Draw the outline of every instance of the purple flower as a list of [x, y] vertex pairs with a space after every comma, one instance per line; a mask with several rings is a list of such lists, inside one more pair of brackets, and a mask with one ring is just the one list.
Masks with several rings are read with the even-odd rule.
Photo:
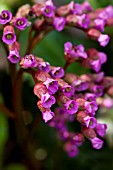
[[108, 109], [112, 108], [113, 106], [113, 99], [109, 97], [105, 98], [103, 98], [102, 102], [101, 106], [102, 104], [102, 107], [104, 107]]
[[42, 106], [45, 108], [50, 108], [54, 103], [55, 105], [56, 100], [55, 100], [54, 96], [53, 96], [48, 93], [47, 93], [43, 95], [42, 94], [41, 100], [42, 102]]
[[82, 8], [82, 7], [79, 3], [75, 3], [72, 9], [71, 8], [71, 12], [72, 14], [81, 15], [83, 11]]
[[94, 101], [95, 103], [96, 101], [96, 95], [92, 93], [86, 93], [85, 96], [85, 100], [89, 101], [90, 102]]
[[77, 16], [78, 20], [77, 24], [81, 27], [87, 29], [88, 28], [90, 23], [90, 19], [88, 15], [86, 14], [82, 14], [81, 16]]
[[100, 34], [99, 38], [98, 39], [99, 44], [104, 47], [109, 43], [110, 37], [106, 34]]
[[12, 32], [7, 30], [7, 31], [4, 32], [2, 37], [2, 41], [7, 44], [10, 45], [8, 44], [13, 44], [16, 40], [16, 35]]
[[103, 11], [99, 13], [98, 17], [105, 20], [106, 22], [108, 18], [112, 18], [113, 16], [113, 6], [109, 5], [108, 7], [104, 8], [104, 10]]
[[54, 17], [54, 13], [55, 7], [50, 5], [47, 5], [45, 6], [41, 9], [42, 13], [44, 16], [49, 18]]
[[69, 114], [75, 114], [78, 110], [78, 103], [77, 102], [73, 100], [70, 100], [64, 104], [64, 106]]
[[66, 23], [66, 19], [63, 17], [55, 17], [53, 23], [53, 25], [57, 31], [62, 31], [64, 28]]
[[107, 125], [105, 124], [97, 123], [96, 128], [95, 128], [97, 133], [100, 137], [104, 137], [105, 133], [106, 135]]
[[11, 21], [12, 17], [12, 13], [11, 12], [7, 10], [3, 10], [0, 14], [0, 24], [5, 24]]
[[65, 142], [64, 149], [70, 157], [75, 157], [78, 153], [78, 149], [76, 145], [71, 142], [67, 142], [66, 144]]
[[92, 88], [93, 93], [98, 97], [101, 97], [103, 94], [103, 90], [104, 90], [103, 86], [98, 85], [94, 85]]
[[71, 86], [67, 84], [65, 85], [62, 87], [61, 86], [61, 90], [65, 96], [70, 97], [73, 95], [75, 90], [74, 87]]
[[87, 54], [84, 50], [84, 46], [81, 44], [77, 46], [76, 45], [75, 50], [76, 52], [78, 57], [86, 59], [87, 58]]
[[50, 70], [50, 64], [48, 62], [44, 62], [40, 61], [42, 62], [38, 62], [37, 66], [39, 71], [49, 72]]
[[100, 82], [103, 80], [104, 76], [104, 72], [99, 72], [101, 73], [96, 73], [94, 77], [95, 82], [99, 83]]
[[71, 42], [66, 42], [64, 45], [64, 52], [67, 54], [69, 54], [73, 57], [77, 56], [76, 55], [75, 48], [74, 50], [73, 46]]
[[10, 62], [13, 63], [18, 63], [20, 60], [20, 56], [18, 52], [19, 51], [10, 51], [9, 56], [7, 57]]
[[107, 55], [103, 52], [98, 52], [99, 58], [101, 62], [101, 64], [105, 63], [107, 60]]
[[20, 18], [16, 18], [14, 22], [14, 26], [20, 30], [24, 30], [27, 26], [27, 19], [24, 17]]
[[86, 101], [85, 104], [85, 108], [88, 113], [92, 116], [96, 115], [95, 114], [95, 110], [96, 112], [98, 110], [98, 106], [96, 102], [95, 101], [91, 101], [91, 102]]
[[93, 10], [91, 6], [88, 1], [84, 1], [81, 5], [82, 6], [82, 10], [85, 11], [91, 12]]
[[94, 71], [99, 72], [101, 68], [101, 62], [98, 58], [97, 60], [94, 60], [90, 62], [90, 66]]
[[92, 143], [93, 148], [97, 149], [101, 149], [103, 145], [104, 142], [100, 139], [96, 137], [92, 138], [94, 139], [90, 139]]
[[91, 128], [95, 128], [97, 124], [97, 122], [95, 118], [94, 117], [86, 116], [84, 119], [84, 123], [86, 126], [87, 127]]
[[79, 91], [78, 92], [86, 90], [88, 87], [88, 83], [82, 80], [78, 79], [79, 80], [76, 80], [72, 83], [73, 84], [71, 85], [75, 87], [75, 91]]
[[104, 27], [106, 23], [105, 20], [98, 18], [94, 20], [95, 26], [93, 26], [102, 32], [104, 31]]
[[54, 112], [50, 111], [52, 110], [48, 110], [44, 112], [42, 112], [43, 121], [44, 119], [45, 123], [52, 119], [54, 116]]
[[64, 75], [64, 69], [61, 67], [54, 67], [53, 69], [52, 67], [51, 74], [53, 78], [62, 78]]
[[33, 68], [37, 66], [37, 64], [35, 56], [32, 54], [28, 54], [30, 55], [25, 55], [27, 56], [23, 57], [20, 63], [21, 67], [26, 69], [29, 68]]
[[48, 79], [43, 83], [47, 88], [50, 94], [53, 94], [57, 92], [58, 88], [58, 82], [55, 80], [50, 78], [46, 78]]

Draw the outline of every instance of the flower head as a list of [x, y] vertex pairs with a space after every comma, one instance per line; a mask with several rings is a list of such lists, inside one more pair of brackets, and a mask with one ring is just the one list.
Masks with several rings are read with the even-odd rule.
[[106, 34], [100, 34], [99, 38], [98, 39], [99, 44], [104, 47], [109, 43], [110, 37]]
[[38, 62], [37, 66], [39, 71], [49, 72], [50, 70], [50, 64], [47, 62], [39, 61], [41, 62]]
[[27, 56], [23, 57], [20, 63], [21, 67], [26, 69], [29, 68], [33, 68], [37, 66], [37, 64], [35, 56], [32, 54], [28, 54], [30, 55], [25, 55]]
[[14, 22], [14, 26], [20, 30], [24, 30], [27, 26], [27, 19], [24, 17], [20, 18], [16, 18]]
[[97, 133], [100, 137], [104, 137], [104, 136], [106, 133], [107, 125], [105, 124], [97, 123], [96, 127], [96, 131]]
[[52, 110], [48, 110], [44, 112], [42, 112], [43, 121], [44, 119], [45, 123], [52, 119], [54, 116], [54, 112], [50, 111]]
[[53, 23], [53, 25], [57, 31], [62, 31], [64, 28], [66, 23], [66, 19], [63, 17], [55, 17]]
[[104, 142], [100, 139], [96, 137], [95, 137], [91, 139], [90, 139], [92, 143], [93, 148], [97, 149], [101, 149], [103, 145]]
[[10, 62], [13, 63], [18, 63], [20, 60], [21, 59], [19, 54], [18, 51], [10, 51], [9, 56], [7, 57]]
[[41, 9], [42, 13], [44, 16], [49, 18], [54, 17], [54, 13], [55, 7], [51, 5], [47, 5], [45, 6]]
[[54, 103], [55, 105], [56, 100], [55, 100], [54, 96], [53, 96], [48, 93], [47, 93], [43, 95], [42, 94], [41, 100], [42, 102], [42, 106], [45, 108], [50, 108]]
[[48, 79], [43, 83], [47, 88], [49, 93], [52, 94], [56, 93], [58, 89], [58, 82], [55, 80], [50, 78], [46, 78]]
[[67, 101], [64, 105], [64, 106], [69, 114], [75, 114], [78, 110], [78, 103], [77, 102], [73, 100], [71, 100]]
[[64, 69], [61, 67], [54, 67], [53, 69], [52, 67], [51, 74], [53, 78], [62, 78], [64, 75]]
[[7, 10], [3, 10], [0, 14], [0, 24], [5, 24], [11, 21], [12, 17], [12, 13], [11, 12]]

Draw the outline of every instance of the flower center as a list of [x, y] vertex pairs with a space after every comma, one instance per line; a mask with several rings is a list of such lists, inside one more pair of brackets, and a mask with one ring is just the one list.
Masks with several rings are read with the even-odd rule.
[[10, 33], [6, 35], [6, 39], [11, 40], [13, 37], [14, 36]]
[[70, 92], [71, 90], [70, 86], [69, 88], [68, 86], [65, 90], [65, 92]]
[[8, 19], [9, 17], [7, 13], [5, 12], [1, 14], [2, 19]]
[[71, 110], [73, 106], [73, 104], [71, 103], [68, 108], [68, 110]]
[[24, 21], [22, 20], [18, 20], [17, 23], [18, 26], [20, 26], [24, 24]]

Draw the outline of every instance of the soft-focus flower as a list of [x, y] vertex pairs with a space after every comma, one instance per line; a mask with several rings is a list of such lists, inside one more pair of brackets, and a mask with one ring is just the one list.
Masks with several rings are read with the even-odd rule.
[[93, 148], [97, 149], [101, 149], [103, 145], [104, 142], [100, 139], [96, 137], [91, 139], [90, 139], [92, 143]]
[[24, 56], [21, 61], [20, 63], [21, 67], [26, 69], [29, 68], [33, 68], [37, 66], [37, 64], [35, 56], [33, 54], [29, 54], [29, 55]]
[[64, 145], [64, 149], [70, 157], [75, 157], [78, 153], [78, 149], [76, 145], [70, 142], [66, 142]]
[[52, 110], [48, 110], [44, 112], [42, 112], [43, 121], [44, 119], [45, 123], [52, 119], [54, 116], [54, 112], [50, 111]]
[[99, 38], [98, 39], [99, 44], [104, 47], [109, 43], [110, 37], [106, 34], [100, 34]]
[[69, 114], [75, 114], [78, 110], [78, 103], [77, 102], [73, 100], [70, 100], [64, 104], [64, 106]]
[[97, 133], [100, 137], [104, 137], [105, 133], [106, 135], [107, 125], [105, 124], [97, 123], [96, 128], [95, 128]]
[[65, 85], [62, 87], [61, 86], [61, 90], [65, 96], [69, 97], [73, 95], [75, 90], [73, 86], [67, 84]]
[[56, 100], [55, 100], [54, 96], [53, 96], [48, 93], [47, 93], [43, 95], [42, 94], [41, 100], [42, 102], [42, 106], [45, 108], [50, 108], [54, 103], [55, 105]]
[[45, 6], [41, 9], [42, 13], [44, 16], [49, 18], [54, 17], [54, 13], [55, 7], [50, 5], [47, 5]]
[[53, 23], [54, 28], [58, 31], [62, 31], [64, 28], [66, 23], [66, 19], [63, 17], [55, 17]]
[[88, 15], [87, 14], [83, 14], [79, 16], [77, 16], [78, 20], [77, 24], [81, 27], [87, 29], [88, 28], [90, 23], [90, 19]]
[[104, 31], [104, 27], [106, 23], [105, 20], [98, 18], [94, 20], [94, 21], [95, 26], [93, 26], [102, 32]]
[[10, 44], [14, 44], [12, 43], [16, 42], [16, 36], [14, 32], [14, 28], [12, 26], [8, 25], [6, 26], [5, 27], [3, 33], [2, 40], [3, 42], [9, 45]]
[[94, 117], [86, 116], [84, 119], [84, 123], [86, 126], [87, 127], [91, 128], [95, 128], [97, 123], [96, 119]]
[[53, 67], [51, 70], [51, 74], [53, 78], [62, 78], [64, 75], [64, 69], [61, 67]]
[[15, 18], [14, 22], [14, 26], [20, 30], [24, 30], [27, 26], [27, 19], [24, 17], [20, 18]]
[[49, 72], [50, 70], [50, 64], [47, 62], [39, 61], [41, 62], [38, 62], [37, 66], [39, 71]]
[[50, 78], [46, 78], [48, 79], [43, 83], [46, 87], [47, 88], [49, 93], [52, 94], [56, 93], [58, 89], [58, 82], [55, 80]]
[[21, 59], [19, 54], [18, 51], [10, 51], [9, 56], [7, 57], [10, 62], [16, 64], [14, 63], [18, 63], [20, 60]]
[[11, 21], [12, 17], [12, 13], [11, 12], [7, 10], [3, 10], [0, 14], [0, 24], [5, 24]]

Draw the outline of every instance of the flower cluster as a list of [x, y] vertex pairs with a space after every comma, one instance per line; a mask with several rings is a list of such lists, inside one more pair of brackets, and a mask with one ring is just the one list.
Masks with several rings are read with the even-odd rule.
[[[32, 6], [27, 5], [20, 7], [14, 17], [10, 11], [4, 9], [0, 14], [0, 23], [3, 28], [2, 42], [8, 45], [9, 54], [7, 58], [10, 62], [15, 64], [19, 62], [19, 65], [21, 69], [26, 71], [31, 74], [34, 80], [34, 94], [38, 97], [37, 105], [41, 112], [43, 120], [50, 126], [55, 128], [60, 139], [64, 141], [64, 150], [72, 157], [78, 155], [78, 148], [86, 138], [91, 141], [93, 148], [100, 149], [103, 145], [103, 141], [102, 139], [106, 133], [107, 125], [99, 123], [95, 117], [100, 107], [111, 108], [113, 105], [113, 78], [105, 76], [100, 67], [107, 61], [106, 53], [97, 51], [95, 48], [85, 50], [84, 46], [81, 44], [77, 45], [67, 41], [64, 45], [64, 58], [66, 62], [65, 68], [50, 65], [49, 63], [31, 53], [32, 50], [39, 41], [50, 31], [54, 29], [60, 32], [65, 28], [74, 27], [83, 30], [89, 38], [96, 40], [103, 47], [107, 45], [110, 39], [109, 35], [102, 33], [105, 27], [113, 25], [113, 8], [111, 5], [105, 8], [102, 8], [95, 11], [87, 1], [81, 4], [75, 3], [72, 1], [68, 4], [57, 8], [51, 0], [44, 1], [46, 2], [36, 4]], [[78, 62], [82, 65], [80, 66], [90, 68], [97, 73], [93, 73], [83, 74], [79, 76], [73, 73], [66, 73], [65, 71], [68, 65], [74, 62]], [[28, 48], [24, 56], [20, 57], [20, 45], [18, 41], [18, 37], [19, 33], [28, 27], [30, 25]], [[67, 125], [70, 122], [79, 123], [81, 131], [77, 132], [70, 132]]]

